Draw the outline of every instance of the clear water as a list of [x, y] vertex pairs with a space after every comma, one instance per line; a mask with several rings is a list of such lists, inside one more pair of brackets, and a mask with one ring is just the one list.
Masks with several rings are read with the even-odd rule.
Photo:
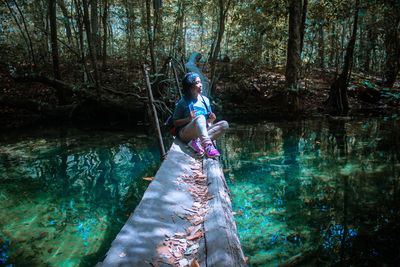
[[221, 141], [224, 168], [230, 169], [226, 176], [232, 194], [235, 219], [242, 246], [251, 266], [274, 266], [294, 256], [320, 248], [311, 258], [303, 262], [304, 266], [397, 266], [400, 259], [400, 150], [399, 120], [390, 118], [348, 121], [344, 120], [330, 120], [276, 123], [253, 125], [231, 125], [231, 130]]
[[103, 258], [104, 254], [130, 214], [139, 202], [149, 183], [141, 178], [154, 175], [160, 164], [156, 141], [142, 133], [122, 132], [88, 131], [69, 129], [43, 129], [23, 136], [2, 135], [0, 146], [0, 265], [33, 266], [92, 266]]
[[[399, 136], [400, 124], [396, 117], [379, 119], [288, 122], [251, 125], [231, 125], [231, 131], [218, 143], [223, 155], [222, 164], [231, 171], [225, 173], [232, 195], [236, 222], [242, 245], [250, 266], [274, 266], [294, 256], [319, 247], [320, 251], [304, 263], [305, 266], [348, 265], [361, 266], [391, 266], [399, 262], [400, 234], [400, 157]], [[149, 183], [141, 178], [154, 175], [160, 164], [157, 142], [145, 134], [128, 131], [88, 131], [72, 129], [40, 129], [23, 134], [0, 134], [0, 265], [31, 266], [92, 266], [101, 260], [129, 215], [139, 202]]]

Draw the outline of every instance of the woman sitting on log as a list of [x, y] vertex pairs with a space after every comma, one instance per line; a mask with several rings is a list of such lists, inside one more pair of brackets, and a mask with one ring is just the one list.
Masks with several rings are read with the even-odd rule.
[[226, 132], [229, 127], [227, 121], [220, 121], [208, 127], [208, 125], [214, 122], [217, 116], [212, 112], [209, 99], [201, 94], [203, 86], [200, 76], [196, 73], [187, 73], [182, 80], [183, 88], [183, 92], [184, 96], [176, 105], [173, 116], [173, 122], [177, 130], [177, 135], [184, 143], [188, 142], [188, 146], [192, 148], [196, 152], [201, 154], [205, 152], [208, 157], [217, 157], [221, 155], [214, 146], [212, 141], [216, 139]]

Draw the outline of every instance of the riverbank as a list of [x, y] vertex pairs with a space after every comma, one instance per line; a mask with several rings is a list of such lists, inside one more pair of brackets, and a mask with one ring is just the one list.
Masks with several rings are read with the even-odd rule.
[[[107, 71], [103, 73], [103, 81], [108, 87], [103, 92], [103, 98], [108, 100], [108, 104], [100, 104], [88, 99], [75, 99], [83, 96], [77, 94], [71, 98], [72, 104], [67, 107], [59, 105], [55, 88], [48, 84], [36, 81], [28, 82], [13, 78], [5, 67], [0, 68], [0, 102], [4, 102], [0, 110], [0, 129], [7, 130], [38, 124], [77, 123], [77, 124], [94, 123], [103, 124], [108, 127], [119, 125], [141, 126], [149, 123], [148, 115], [145, 108], [146, 98], [145, 90], [141, 85], [143, 78], [138, 67], [131, 71], [124, 71], [123, 63], [114, 62]], [[214, 104], [213, 108], [218, 118], [242, 121], [262, 121], [295, 120], [301, 118], [321, 117], [328, 113], [325, 109], [330, 90], [330, 86], [335, 76], [334, 70], [328, 69], [324, 70], [316, 69], [305, 75], [298, 94], [302, 109], [297, 112], [289, 111], [282, 95], [285, 91], [285, 78], [282, 70], [261, 66], [252, 69], [248, 66], [233, 62], [228, 72], [223, 65], [220, 70], [221, 75], [214, 94], [213, 100]], [[349, 104], [350, 110], [347, 116], [392, 116], [398, 112], [398, 105], [400, 93], [400, 83], [396, 82], [391, 90], [379, 86], [380, 81], [379, 77], [362, 73], [353, 73], [351, 79], [348, 90]], [[175, 100], [167, 98], [156, 90], [156, 100], [165, 103], [160, 113], [165, 113], [166, 107], [173, 111]], [[109, 95], [110, 91], [119, 94], [130, 94], [133, 90], [137, 96], [123, 100], [127, 103], [121, 104], [122, 99], [116, 99], [114, 95]], [[73, 85], [74, 77], [73, 73], [66, 73], [65, 79]], [[120, 104], [124, 106], [135, 106], [127, 109], [117, 108]], [[20, 72], [25, 71], [22, 67]]]

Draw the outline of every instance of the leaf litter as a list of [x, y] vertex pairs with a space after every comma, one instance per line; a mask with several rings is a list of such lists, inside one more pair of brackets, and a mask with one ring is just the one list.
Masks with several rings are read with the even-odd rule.
[[186, 191], [188, 191], [192, 197], [194, 201], [191, 207], [180, 206], [185, 212], [181, 212], [175, 211], [175, 215], [184, 220], [188, 221], [192, 225], [188, 227], [185, 232], [178, 232], [171, 235], [165, 235], [165, 239], [157, 245], [157, 252], [160, 257], [164, 259], [166, 263], [176, 266], [184, 267], [188, 266], [193, 267], [199, 266], [197, 259], [198, 250], [200, 246], [200, 242], [204, 236], [204, 222], [206, 221], [205, 217], [209, 210], [208, 201], [214, 197], [208, 194], [207, 176], [203, 172], [202, 163], [198, 160], [191, 160], [192, 165], [191, 170], [192, 174], [188, 174], [186, 173], [177, 178], [175, 182], [178, 186], [178, 190], [184, 190], [182, 186], [186, 185]]

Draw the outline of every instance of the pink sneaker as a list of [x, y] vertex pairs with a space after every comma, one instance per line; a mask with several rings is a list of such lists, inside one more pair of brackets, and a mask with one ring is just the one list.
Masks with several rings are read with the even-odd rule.
[[198, 138], [196, 139], [192, 139], [188, 144], [189, 147], [193, 149], [196, 153], [204, 153], [204, 149], [203, 151], [201, 140]]
[[217, 149], [216, 149], [212, 143], [210, 143], [206, 145], [204, 149], [205, 149], [206, 153], [207, 156], [210, 157], [216, 157], [220, 156], [220, 154]]

